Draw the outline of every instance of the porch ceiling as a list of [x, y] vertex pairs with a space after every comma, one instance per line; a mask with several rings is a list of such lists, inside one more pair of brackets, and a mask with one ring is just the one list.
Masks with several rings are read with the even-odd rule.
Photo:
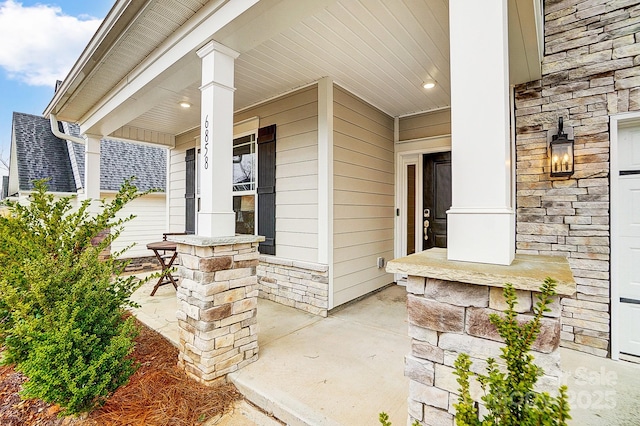
[[[296, 0], [261, 0], [239, 18], [214, 34], [213, 39], [240, 52], [235, 69], [235, 110], [239, 110], [328, 76], [338, 83], [391, 116], [398, 116], [450, 106], [448, 0], [315, 0], [306, 4]], [[105, 100], [120, 87], [131, 83], [141, 71], [141, 65], [166, 44], [167, 37], [174, 36], [200, 15], [210, 14], [231, 1], [177, 0], [151, 0], [146, 2], [130, 2], [138, 6], [128, 25], [120, 30], [119, 37], [95, 52], [89, 63], [100, 64], [68, 78], [63, 94], [57, 94], [45, 113], [54, 112], [63, 120], [81, 122], [105, 104]], [[126, 125], [176, 135], [200, 124], [200, 72], [194, 48], [186, 57], [175, 59], [179, 63], [127, 98], [128, 110], [119, 112], [118, 126]], [[529, 18], [518, 15], [512, 18], [515, 34], [522, 34], [520, 23]], [[428, 79], [436, 82], [435, 89], [425, 90], [421, 86]], [[185, 110], [178, 108], [178, 101], [190, 101], [192, 108]], [[113, 131], [116, 127], [111, 123], [101, 127]]]

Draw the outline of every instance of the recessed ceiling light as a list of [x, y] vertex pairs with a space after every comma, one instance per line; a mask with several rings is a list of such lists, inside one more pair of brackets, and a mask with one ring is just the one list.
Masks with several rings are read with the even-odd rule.
[[423, 86], [424, 89], [431, 89], [435, 87], [435, 82], [431, 81], [428, 81], [424, 83]]
[[183, 108], [190, 108], [191, 106], [191, 104], [190, 103], [185, 101], [181, 101], [180, 103], [179, 101], [179, 105]]

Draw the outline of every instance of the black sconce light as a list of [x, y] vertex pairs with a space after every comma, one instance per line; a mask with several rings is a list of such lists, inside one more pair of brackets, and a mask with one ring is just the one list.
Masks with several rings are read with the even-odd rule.
[[571, 176], [574, 172], [574, 139], [567, 139], [567, 134], [563, 132], [563, 118], [559, 116], [558, 129], [558, 134], [552, 136], [552, 140], [550, 143], [550, 154], [551, 166], [550, 177], [556, 177]]

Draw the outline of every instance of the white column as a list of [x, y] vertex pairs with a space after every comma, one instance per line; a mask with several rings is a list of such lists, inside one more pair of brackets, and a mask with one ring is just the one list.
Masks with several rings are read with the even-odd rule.
[[450, 48], [452, 127], [452, 206], [448, 214], [448, 259], [453, 260], [509, 265], [515, 256], [515, 215], [512, 204], [511, 149], [510, 136], [508, 30], [507, 0], [449, 0], [450, 24]]
[[333, 80], [327, 76], [318, 81], [318, 263], [329, 265], [329, 309], [333, 308], [333, 231], [333, 108]]
[[84, 143], [85, 151], [84, 184], [84, 192], [80, 198], [83, 199], [92, 199], [96, 200], [101, 198], [100, 193], [100, 143], [101, 137], [94, 135], [85, 135], [85, 145]]
[[233, 107], [234, 95], [234, 60], [240, 54], [220, 44], [212, 41], [196, 52], [202, 60], [201, 113], [201, 160], [200, 164], [201, 188], [201, 204], [198, 216], [198, 235], [209, 237], [235, 236], [235, 216], [232, 203]]

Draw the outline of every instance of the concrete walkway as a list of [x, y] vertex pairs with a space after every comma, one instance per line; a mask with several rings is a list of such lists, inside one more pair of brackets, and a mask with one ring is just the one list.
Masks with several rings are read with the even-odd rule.
[[[390, 286], [382, 291], [330, 313], [329, 318], [321, 318], [264, 300], [259, 300], [258, 311], [260, 360], [229, 376], [247, 400], [289, 425], [376, 425], [379, 411], [387, 411], [394, 425], [406, 425], [407, 411], [408, 380], [403, 376], [404, 357], [410, 350], [406, 319], [406, 293], [404, 287]], [[565, 382], [569, 387], [572, 425], [628, 425], [640, 423], [640, 385], [640, 365], [624, 361], [613, 361], [562, 348], [561, 354]], [[154, 297], [148, 297], [153, 284], [148, 284], [134, 294], [134, 299], [143, 306], [134, 313], [140, 320], [177, 343], [177, 329], [175, 317], [175, 292], [171, 286], [162, 286]], [[244, 409], [251, 411], [253, 407], [249, 406], [234, 411], [237, 417], [226, 418], [224, 425], [247, 424], [270, 425], [275, 421], [265, 416], [241, 415]]]

